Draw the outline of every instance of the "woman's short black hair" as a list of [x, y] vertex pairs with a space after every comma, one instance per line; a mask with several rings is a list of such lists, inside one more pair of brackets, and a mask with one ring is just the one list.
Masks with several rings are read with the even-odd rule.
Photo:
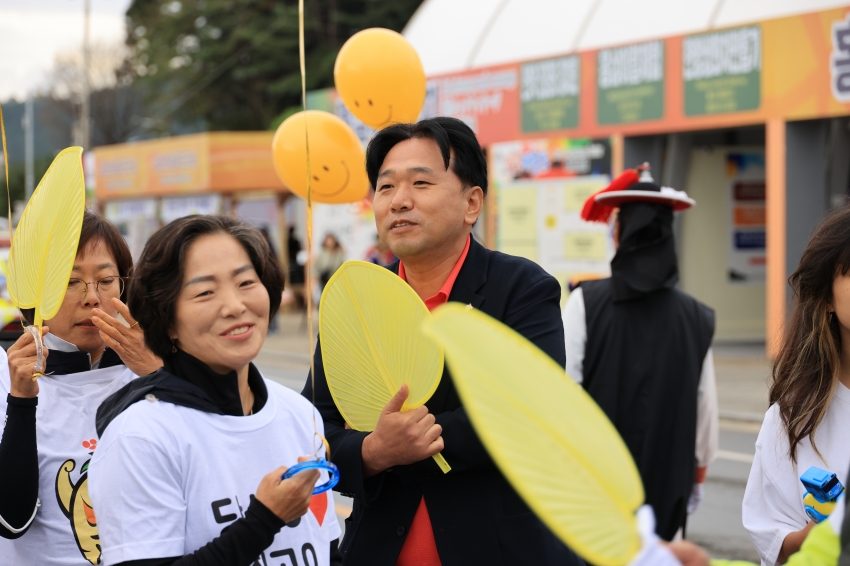
[[366, 167], [368, 176], [372, 186], [376, 186], [380, 168], [390, 150], [400, 142], [416, 138], [424, 138], [433, 139], [439, 147], [447, 171], [450, 165], [452, 152], [454, 152], [453, 170], [463, 184], [464, 189], [476, 186], [480, 187], [486, 197], [488, 183], [486, 159], [474, 133], [463, 121], [450, 117], [434, 117], [410, 124], [398, 124], [392, 125], [376, 133], [369, 143], [366, 152]]
[[228, 234], [243, 246], [269, 295], [270, 307], [269, 318], [274, 317], [278, 310], [284, 285], [284, 275], [281, 265], [258, 229], [244, 222], [223, 215], [193, 215], [172, 221], [153, 234], [145, 246], [128, 289], [128, 306], [133, 316], [144, 331], [145, 343], [154, 354], [164, 358], [172, 354], [171, 332], [175, 321], [176, 303], [183, 284], [185, 255], [192, 243], [200, 237], [217, 234]]
[[133, 259], [126, 241], [117, 228], [104, 217], [90, 210], [85, 210], [77, 253], [79, 257], [84, 256], [90, 246], [102, 242], [114, 258], [119, 277], [130, 277], [133, 269]]

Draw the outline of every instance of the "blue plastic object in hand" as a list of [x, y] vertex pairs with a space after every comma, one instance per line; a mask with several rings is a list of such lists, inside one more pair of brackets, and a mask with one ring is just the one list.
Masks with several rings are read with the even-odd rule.
[[804, 508], [808, 517], [816, 523], [820, 523], [827, 519], [834, 509], [837, 501], [844, 492], [844, 487], [834, 473], [812, 466], [800, 478], [807, 492], [803, 495]]
[[311, 469], [316, 469], [328, 471], [329, 476], [328, 481], [314, 488], [312, 494], [316, 495], [332, 489], [338, 483], [340, 476], [338, 468], [335, 464], [323, 458], [301, 462], [289, 468], [282, 476], [283, 480], [290, 478], [299, 472]]

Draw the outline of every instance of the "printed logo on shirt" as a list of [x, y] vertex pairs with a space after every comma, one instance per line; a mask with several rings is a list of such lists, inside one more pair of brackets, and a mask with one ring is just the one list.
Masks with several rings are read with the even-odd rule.
[[320, 494], [312, 496], [309, 508], [310, 511], [316, 519], [321, 528], [325, 518], [328, 505], [327, 491]]
[[[289, 548], [278, 550], [266, 549], [250, 566], [275, 566], [280, 563], [268, 559], [286, 558], [281, 564], [287, 566], [291, 565], [318, 566], [318, 559], [316, 551], [312, 544], [308, 541], [303, 544], [300, 549], [296, 548]], [[211, 502], [211, 507], [214, 519], [217, 524], [231, 523], [244, 515], [244, 510], [238, 497], [234, 496], [232, 500], [230, 497]], [[327, 492], [312, 496], [309, 511], [315, 518], [320, 528], [324, 522], [328, 504]], [[303, 522], [301, 517], [286, 524], [286, 528], [296, 528]], [[251, 495], [251, 499], [255, 498]]]
[[[89, 495], [87, 476], [90, 458], [81, 466], [77, 480], [73, 481], [72, 472], [77, 468], [77, 462], [73, 459], [68, 459], [61, 465], [56, 477], [55, 487], [57, 500], [64, 514], [70, 521], [77, 545], [83, 557], [93, 565], [101, 564], [101, 550], [96, 519]], [[82, 446], [89, 451], [89, 456], [93, 455], [97, 445], [96, 439], [82, 441]]]

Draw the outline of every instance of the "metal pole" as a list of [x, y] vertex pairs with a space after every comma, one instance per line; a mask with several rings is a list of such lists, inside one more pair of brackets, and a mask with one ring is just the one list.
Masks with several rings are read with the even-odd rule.
[[34, 101], [33, 96], [30, 92], [26, 100], [23, 124], [24, 128], [25, 154], [25, 200], [28, 201], [34, 190]]
[[84, 26], [83, 49], [83, 81], [81, 107], [81, 121], [80, 125], [81, 141], [82, 147], [86, 150], [90, 150], [90, 125], [91, 121], [90, 112], [90, 91], [89, 68], [90, 59], [89, 38], [89, 30], [90, 0], [84, 0]]

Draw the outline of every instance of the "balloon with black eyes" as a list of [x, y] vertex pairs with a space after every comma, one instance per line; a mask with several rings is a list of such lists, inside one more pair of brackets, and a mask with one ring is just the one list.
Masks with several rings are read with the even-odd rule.
[[335, 86], [346, 108], [366, 125], [379, 129], [394, 123], [411, 123], [417, 120], [424, 104], [426, 95], [426, 77], [420, 58], [411, 44], [399, 33], [384, 28], [372, 28], [356, 33], [339, 50], [334, 69]]
[[[327, 112], [314, 110], [307, 110], [292, 115], [279, 126], [274, 136], [272, 146], [275, 169], [283, 182], [292, 192], [306, 199], [308, 184], [307, 163], [310, 168], [309, 178], [311, 197], [314, 202], [333, 204], [357, 202], [366, 197], [369, 190], [369, 182], [364, 168], [365, 156], [360, 140], [352, 129], [341, 119]], [[309, 140], [309, 160], [307, 152], [307, 140]]]

